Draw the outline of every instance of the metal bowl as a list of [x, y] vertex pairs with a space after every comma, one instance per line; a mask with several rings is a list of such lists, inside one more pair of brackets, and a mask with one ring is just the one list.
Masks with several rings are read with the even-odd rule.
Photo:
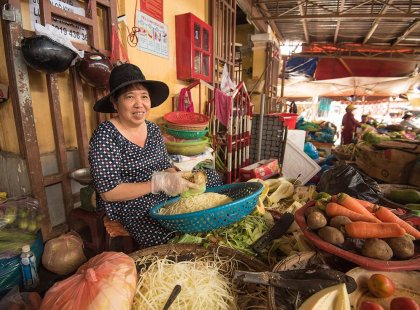
[[74, 171], [69, 174], [70, 178], [74, 180], [83, 185], [88, 185], [92, 184], [93, 180], [93, 179], [90, 172], [90, 168], [82, 168]]

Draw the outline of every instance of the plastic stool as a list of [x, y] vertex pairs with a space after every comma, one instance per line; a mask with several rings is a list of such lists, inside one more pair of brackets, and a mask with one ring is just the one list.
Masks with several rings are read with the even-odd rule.
[[135, 247], [136, 243], [134, 239], [125, 229], [120, 223], [116, 221], [111, 221], [106, 215], [103, 220], [103, 224], [105, 228], [105, 251], [109, 251], [116, 250], [115, 245], [113, 241], [117, 241], [118, 239], [122, 239], [122, 252], [128, 254], [133, 252]]
[[79, 208], [75, 208], [70, 212], [69, 221], [69, 225], [71, 229], [77, 230], [78, 225], [76, 224], [79, 222], [83, 222], [89, 229], [91, 240], [86, 240], [85, 235], [84, 237], [82, 233], [82, 239], [84, 240], [85, 246], [89, 248], [98, 253], [103, 250], [103, 242], [104, 228], [103, 223], [104, 211], [89, 211]]

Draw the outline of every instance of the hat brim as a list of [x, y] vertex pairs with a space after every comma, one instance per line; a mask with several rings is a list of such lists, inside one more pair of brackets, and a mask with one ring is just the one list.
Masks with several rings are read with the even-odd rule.
[[133, 80], [128, 82], [127, 82], [120, 85], [107, 95], [98, 100], [93, 107], [94, 111], [104, 113], [113, 113], [117, 112], [114, 107], [110, 99], [118, 90], [126, 86], [137, 83], [144, 85], [148, 91], [151, 101], [151, 108], [156, 107], [163, 103], [167, 99], [169, 95], [169, 90], [168, 86], [164, 82], [152, 80]]

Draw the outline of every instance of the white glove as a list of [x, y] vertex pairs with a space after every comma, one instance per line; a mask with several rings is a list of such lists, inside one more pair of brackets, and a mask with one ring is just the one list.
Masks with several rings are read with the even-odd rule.
[[160, 172], [154, 172], [152, 176], [151, 183], [151, 191], [154, 195], [162, 191], [171, 196], [176, 196], [190, 188], [198, 188], [198, 185], [188, 181], [182, 177], [184, 174], [184, 172], [166, 172], [162, 171]]

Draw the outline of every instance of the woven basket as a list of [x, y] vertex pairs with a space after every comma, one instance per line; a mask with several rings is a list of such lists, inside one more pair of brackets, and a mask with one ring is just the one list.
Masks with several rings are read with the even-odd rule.
[[[284, 259], [279, 262], [274, 266], [272, 271], [276, 272], [288, 270], [295, 270], [300, 269], [311, 268], [312, 262], [316, 262], [320, 260], [319, 259], [317, 252], [311, 251], [306, 252], [301, 252], [290, 256]], [[285, 309], [295, 309], [287, 305], [285, 301], [289, 292], [285, 289], [268, 286], [268, 309], [272, 310]]]
[[183, 130], [175, 129], [171, 128], [166, 125], [165, 128], [165, 130], [168, 134], [178, 138], [185, 139], [200, 139], [205, 136], [208, 130], [207, 129], [201, 130]]
[[[166, 244], [147, 248], [134, 252], [129, 255], [134, 261], [144, 256], [155, 256], [160, 258], [169, 257], [175, 261], [183, 261], [195, 259], [217, 253], [218, 256], [225, 259], [235, 259], [238, 263], [237, 270], [260, 272], [269, 271], [269, 267], [257, 259], [253, 257], [244, 254], [234, 249], [222, 246], [217, 247], [211, 246], [206, 248], [199, 244]], [[266, 305], [261, 303], [261, 300], [253, 300], [246, 297], [257, 292], [260, 292], [262, 299], [267, 303], [267, 286], [253, 285], [242, 285], [238, 290], [238, 309], [256, 309], [267, 308]], [[230, 270], [230, 273], [224, 273], [224, 275], [231, 279], [235, 270]], [[138, 271], [141, 269], [137, 266]]]
[[183, 126], [190, 125], [208, 125], [209, 121], [210, 120], [208, 116], [201, 114], [197, 113], [180, 111], [175, 111], [177, 112], [170, 112], [164, 115], [164, 119], [169, 123]]
[[170, 142], [172, 141], [165, 142], [166, 148], [169, 154], [172, 154], [190, 156], [200, 154], [204, 152], [205, 151], [209, 141], [208, 137], [204, 137], [199, 140], [182, 142]]
[[169, 128], [174, 130], [185, 131], [201, 131], [206, 130], [207, 126], [208, 128], [208, 123], [201, 125], [181, 125], [169, 123], [166, 124], [167, 128]]
[[244, 217], [253, 211], [257, 203], [258, 198], [263, 189], [263, 184], [254, 182], [241, 183], [231, 184], [210, 188], [205, 192], [213, 192], [226, 195], [232, 199], [232, 202], [216, 207], [204, 210], [189, 213], [172, 215], [163, 215], [158, 213], [161, 208], [168, 204], [176, 202], [179, 198], [175, 198], [160, 204], [154, 207], [150, 210], [150, 216], [161, 223], [165, 227], [171, 231], [188, 233], [197, 232], [205, 232], [232, 224], [239, 221]]

